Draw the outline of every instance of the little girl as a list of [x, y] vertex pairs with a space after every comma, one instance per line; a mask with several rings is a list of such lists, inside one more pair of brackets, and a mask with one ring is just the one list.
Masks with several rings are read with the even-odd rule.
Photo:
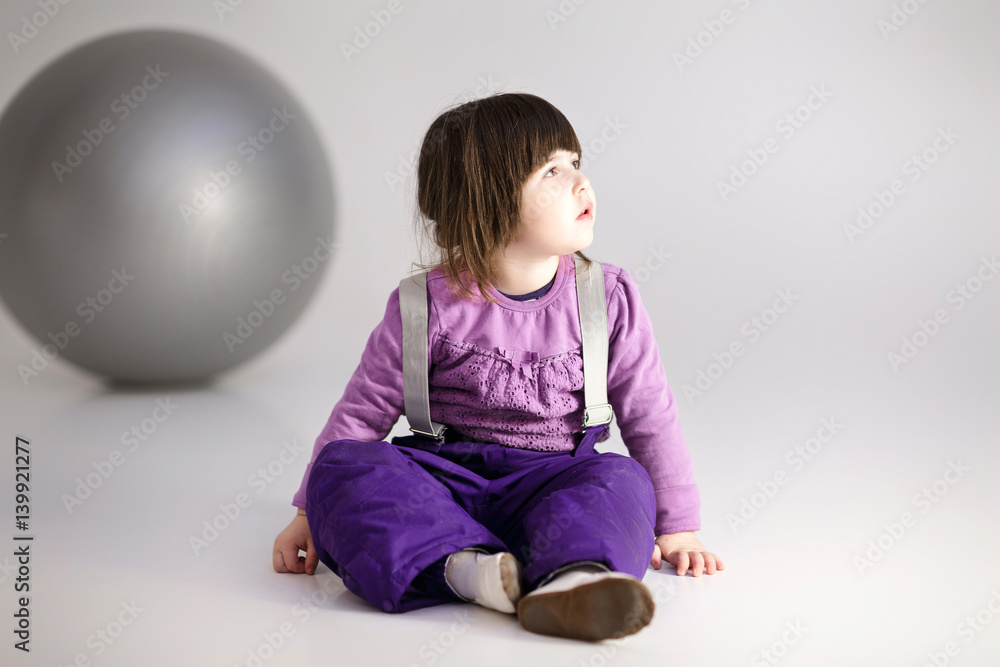
[[[498, 94], [454, 107], [435, 119], [422, 142], [417, 169], [419, 209], [440, 254], [426, 278], [429, 406], [433, 432], [414, 430], [414, 435], [384, 439], [404, 411], [404, 343], [399, 287], [390, 294], [382, 322], [372, 332], [358, 366], [317, 440], [294, 504], [299, 513], [274, 541], [273, 564], [277, 572], [313, 573], [319, 560], [342, 578], [346, 587], [386, 612], [401, 612], [453, 601], [471, 602], [517, 616], [525, 630], [593, 641], [635, 633], [651, 621], [655, 603], [642, 581], [648, 563], [659, 569], [663, 560], [698, 577], [726, 566], [698, 540], [700, 500], [673, 398], [635, 279], [628, 271], [608, 263], [594, 264], [580, 252], [592, 243], [597, 199], [579, 166], [582, 148], [565, 115], [546, 101], [531, 94]], [[584, 429], [582, 333], [576, 283], [577, 266], [601, 271], [607, 310], [606, 417]], [[595, 452], [594, 444], [608, 439], [612, 411], [630, 456]], [[587, 383], [604, 383], [597, 372]]]

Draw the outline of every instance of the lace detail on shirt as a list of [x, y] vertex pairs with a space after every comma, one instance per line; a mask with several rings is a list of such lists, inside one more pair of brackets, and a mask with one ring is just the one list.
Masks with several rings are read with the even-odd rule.
[[[467, 342], [455, 341], [440, 335], [432, 357], [436, 360], [430, 372], [430, 398], [433, 420], [447, 425], [474, 441], [489, 442], [540, 451], [568, 451], [573, 449], [581, 436], [583, 412], [583, 362], [580, 348], [541, 359], [536, 352], [496, 348], [488, 350]], [[598, 441], [609, 439], [606, 431]]]

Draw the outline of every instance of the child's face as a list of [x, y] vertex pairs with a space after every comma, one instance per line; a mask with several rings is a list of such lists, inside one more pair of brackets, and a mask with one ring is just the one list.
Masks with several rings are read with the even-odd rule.
[[596, 199], [590, 181], [579, 168], [579, 155], [565, 150], [555, 151], [548, 162], [531, 175], [523, 187], [521, 204], [522, 220], [521, 232], [512, 249], [525, 258], [546, 259], [554, 255], [569, 254], [588, 247], [593, 242], [593, 229], [596, 217]]

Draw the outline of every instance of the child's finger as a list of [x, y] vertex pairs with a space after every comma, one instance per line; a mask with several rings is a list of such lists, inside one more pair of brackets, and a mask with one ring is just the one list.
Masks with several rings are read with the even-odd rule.
[[296, 573], [303, 573], [304, 567], [299, 558], [298, 551], [298, 545], [294, 545], [284, 552], [284, 560], [289, 571]]
[[687, 551], [682, 549], [677, 552], [678, 554], [678, 559], [677, 566], [678, 576], [684, 576], [689, 566], [690, 562], [689, 557]]
[[661, 550], [658, 544], [654, 544], [654, 549], [653, 554], [651, 560], [651, 564], [654, 568], [659, 569], [661, 568], [662, 562]]
[[279, 573], [282, 573], [288, 571], [284, 564], [284, 560], [281, 551], [276, 547], [272, 555], [272, 562], [274, 570]]
[[705, 557], [705, 562], [706, 572], [709, 574], [715, 574], [717, 567], [716, 560], [713, 554], [706, 552]]
[[292, 557], [290, 550], [284, 547], [277, 547], [273, 555], [274, 567], [277, 572], [290, 572], [294, 573], [299, 572], [297, 558]]
[[701, 575], [705, 569], [705, 561], [703, 553], [698, 551], [692, 551], [691, 556], [692, 565], [691, 567], [693, 576], [697, 577]]
[[706, 564], [708, 568], [708, 573], [713, 574], [718, 570], [725, 570], [725, 565], [719, 557], [712, 553], [706, 551]]
[[319, 560], [317, 551], [313, 546], [311, 540], [307, 545], [307, 554], [305, 564], [306, 572], [309, 574], [314, 574]]

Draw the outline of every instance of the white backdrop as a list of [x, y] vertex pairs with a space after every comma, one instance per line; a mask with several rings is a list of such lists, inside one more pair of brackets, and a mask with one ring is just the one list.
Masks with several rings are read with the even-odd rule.
[[[638, 278], [677, 403], [702, 495], [703, 542], [719, 555], [746, 554], [740, 569], [788, 579], [840, 576], [864, 586], [873, 576], [894, 577], [887, 585], [904, 589], [912, 579], [968, 573], [997, 561], [997, 449], [1000, 358], [1000, 187], [1000, 5], [990, 0], [850, 0], [846, 2], [742, 0], [691, 3], [535, 1], [435, 2], [391, 2], [93, 0], [67, 3], [25, 43], [11, 39], [40, 8], [37, 2], [9, 0], [0, 5], [0, 107], [44, 65], [79, 43], [119, 30], [168, 27], [201, 33], [241, 49], [281, 76], [320, 131], [335, 175], [337, 252], [307, 313], [266, 353], [224, 377], [221, 387], [279, 414], [300, 441], [312, 443], [358, 360], [390, 292], [418, 257], [411, 225], [415, 184], [409, 166], [425, 128], [447, 105], [495, 91], [537, 93], [568, 116], [584, 147], [584, 166], [600, 200], [591, 257], [625, 267]], [[0, 382], [5, 440], [35, 424], [69, 415], [72, 396], [101, 396], [96, 380], [60, 360], [26, 388], [15, 371], [39, 344], [0, 309]], [[973, 612], [999, 580], [990, 573], [911, 632], [910, 665], [947, 640], [966, 609]], [[908, 510], [917, 520], [868, 571], [856, 561]], [[287, 521], [305, 460], [272, 489], [276, 517]], [[344, 53], [376, 12], [392, 17], [357, 53]], [[267, 552], [281, 520], [259, 536]], [[998, 646], [994, 626], [975, 647]]]

